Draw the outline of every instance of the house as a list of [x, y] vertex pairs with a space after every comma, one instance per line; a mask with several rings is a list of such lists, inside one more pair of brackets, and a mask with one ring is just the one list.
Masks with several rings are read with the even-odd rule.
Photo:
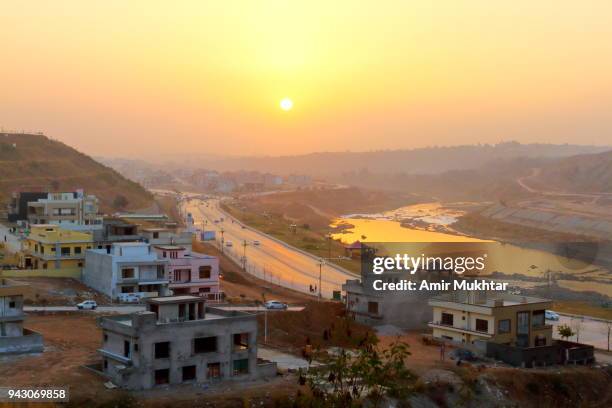
[[85, 195], [83, 190], [78, 190], [74, 192], [52, 193], [48, 193], [46, 198], [41, 198], [27, 203], [27, 216], [30, 224], [55, 224], [60, 226], [65, 229], [80, 230], [89, 230], [100, 229], [102, 226], [102, 216], [98, 214], [99, 208], [99, 202], [95, 195]]
[[13, 223], [17, 223], [19, 221], [28, 221], [28, 203], [31, 202], [46, 198], [49, 193], [43, 192], [36, 192], [32, 191], [30, 192], [14, 192], [9, 203], [8, 214], [8, 221]]
[[404, 291], [382, 291], [376, 289], [377, 282], [394, 283], [405, 281], [420, 282], [424, 280], [435, 282], [452, 279], [452, 272], [444, 270], [419, 270], [414, 273], [403, 271], [387, 271], [382, 275], [374, 274], [371, 269], [365, 268], [362, 264], [361, 278], [348, 280], [342, 286], [342, 290], [345, 294], [346, 313], [359, 323], [374, 326], [389, 324], [406, 329], [422, 329], [431, 321], [432, 311], [426, 302], [429, 298], [443, 292], [439, 291], [416, 291], [408, 293]]
[[104, 317], [99, 320], [103, 335], [103, 343], [98, 351], [103, 360], [102, 365], [103, 373], [115, 384], [128, 389], [147, 389], [165, 384], [201, 383], [222, 380], [247, 380], [276, 376], [276, 363], [259, 364], [257, 357], [257, 315], [235, 311], [226, 311], [206, 306], [205, 300], [200, 297], [182, 295], [146, 299], [146, 311], [125, 315]]
[[12, 281], [4, 278], [0, 278], [0, 354], [7, 353], [20, 353], [43, 352], [43, 340], [41, 335], [23, 327], [25, 316], [23, 311], [24, 295], [28, 289], [28, 285]]
[[163, 259], [168, 261], [168, 272], [169, 286], [174, 295], [187, 294], [192, 295], [203, 296], [210, 301], [218, 301], [222, 300], [222, 294], [219, 287], [219, 261], [216, 257], [188, 251], [186, 247], [171, 245], [154, 245], [153, 247], [157, 254], [158, 258]]
[[345, 254], [345, 256], [354, 259], [360, 259], [362, 252], [362, 244], [361, 242], [357, 240], [351, 244], [344, 246]]
[[157, 254], [149, 244], [141, 242], [133, 242], [129, 243], [113, 243], [109, 252], [105, 249], [92, 249], [85, 252], [85, 266], [83, 274], [83, 280], [86, 285], [114, 299], [121, 299], [127, 294], [134, 294], [140, 297], [148, 297], [161, 296], [169, 294], [168, 286], [169, 282], [167, 270], [168, 260], [158, 258]]
[[139, 226], [120, 218], [114, 217], [104, 217], [101, 229], [93, 231], [94, 242], [97, 249], [105, 249], [110, 252], [113, 243], [143, 241], [144, 239], [139, 233]]
[[55, 224], [33, 224], [26, 238], [22, 243], [22, 248], [19, 255], [19, 266], [28, 269], [53, 269], [82, 268], [85, 255], [85, 251], [92, 248], [93, 242], [92, 235], [88, 233], [71, 230], [66, 230]]
[[184, 247], [190, 251], [192, 247], [193, 234], [188, 231], [180, 231], [176, 229], [168, 228], [155, 227], [153, 228], [141, 228], [141, 234], [144, 240], [152, 245], [175, 245]]
[[461, 343], [468, 343], [472, 344], [477, 340], [482, 340], [519, 347], [532, 347], [550, 345], [552, 341], [552, 326], [547, 324], [545, 320], [545, 310], [552, 307], [552, 300], [510, 294], [506, 293], [493, 294], [486, 292], [474, 292], [458, 291], [433, 298], [429, 300], [429, 305], [433, 307], [433, 320], [428, 324], [433, 330], [433, 337], [450, 340]]
[[459, 291], [446, 294], [430, 299], [429, 303], [433, 309], [433, 320], [428, 324], [433, 330], [433, 337], [462, 344], [489, 357], [500, 360], [515, 366], [530, 367], [574, 363], [586, 364], [594, 361], [594, 350], [592, 346], [566, 341], [552, 340], [552, 325], [546, 323], [544, 312], [552, 306], [552, 300], [502, 293]]

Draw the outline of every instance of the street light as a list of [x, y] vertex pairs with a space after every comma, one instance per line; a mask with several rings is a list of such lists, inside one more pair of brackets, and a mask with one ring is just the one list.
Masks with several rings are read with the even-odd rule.
[[246, 248], [248, 244], [246, 238], [243, 242], [243, 268], [246, 272]]
[[224, 234], [225, 230], [221, 227], [219, 231], [220, 231], [221, 235], [221, 252], [223, 255], [224, 251]]
[[328, 259], [331, 259], [331, 247], [332, 235], [330, 231], [327, 235], [328, 245]]

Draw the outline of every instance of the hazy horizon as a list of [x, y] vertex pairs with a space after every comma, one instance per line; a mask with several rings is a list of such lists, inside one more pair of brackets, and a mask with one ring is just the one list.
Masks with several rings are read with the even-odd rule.
[[[41, 132], [93, 156], [144, 158], [162, 155], [279, 156], [325, 152], [392, 150], [485, 143], [494, 144], [505, 141], [612, 146], [612, 23], [612, 3], [598, 0], [560, 3], [552, 1], [500, 3], [481, 0], [461, 2], [393, 1], [358, 4], [350, 1], [294, 3], [278, 1], [252, 2], [209, 2], [187, 1], [172, 5], [148, 1], [89, 3], [66, 0], [46, 3], [5, 2], [0, 20], [4, 62], [0, 68], [3, 95], [0, 124], [5, 129]], [[292, 110], [280, 109], [283, 98], [292, 99]]]

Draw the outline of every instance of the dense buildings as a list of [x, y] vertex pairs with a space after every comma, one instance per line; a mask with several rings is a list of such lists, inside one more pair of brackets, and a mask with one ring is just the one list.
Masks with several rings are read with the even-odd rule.
[[276, 375], [276, 365], [272, 363], [257, 364], [257, 320], [254, 314], [223, 310], [207, 307], [203, 298], [191, 296], [171, 296], [147, 299], [146, 311], [127, 315], [105, 317], [100, 320], [103, 336], [103, 343], [99, 351], [103, 359], [103, 372], [116, 384], [129, 389], [147, 389], [158, 385], [203, 382], [219, 380], [244, 380]]
[[47, 224], [36, 224], [31, 226], [30, 232], [22, 243], [22, 250], [19, 257], [20, 267], [28, 269], [51, 269], [82, 268], [86, 250], [91, 249], [93, 245], [92, 234], [64, 229], [57, 225]]
[[85, 258], [86, 266], [83, 273], [83, 280], [85, 284], [100, 292], [109, 296], [113, 299], [120, 299], [127, 294], [131, 294], [141, 297], [163, 296], [169, 294], [168, 289], [169, 280], [167, 270], [168, 260], [158, 258], [157, 254], [149, 244], [141, 242], [133, 242], [129, 243], [113, 243], [109, 252], [105, 249], [93, 249], [86, 252]]
[[159, 258], [168, 261], [168, 276], [170, 284], [169, 286], [174, 295], [187, 294], [203, 296], [210, 301], [218, 301], [222, 299], [219, 284], [219, 260], [215, 257], [188, 251], [185, 247], [173, 245], [155, 245], [153, 247]]
[[0, 278], [0, 353], [16, 353], [39, 352], [43, 351], [43, 345], [42, 336], [34, 332], [23, 327], [25, 316], [23, 310], [24, 293], [28, 290], [28, 285], [15, 282], [4, 278]]

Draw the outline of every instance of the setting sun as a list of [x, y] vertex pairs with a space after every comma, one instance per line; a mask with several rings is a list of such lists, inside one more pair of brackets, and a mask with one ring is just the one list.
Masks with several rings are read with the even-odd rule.
[[280, 101], [280, 106], [282, 110], [287, 111], [291, 110], [293, 106], [293, 102], [292, 100], [288, 98], [285, 98]]

